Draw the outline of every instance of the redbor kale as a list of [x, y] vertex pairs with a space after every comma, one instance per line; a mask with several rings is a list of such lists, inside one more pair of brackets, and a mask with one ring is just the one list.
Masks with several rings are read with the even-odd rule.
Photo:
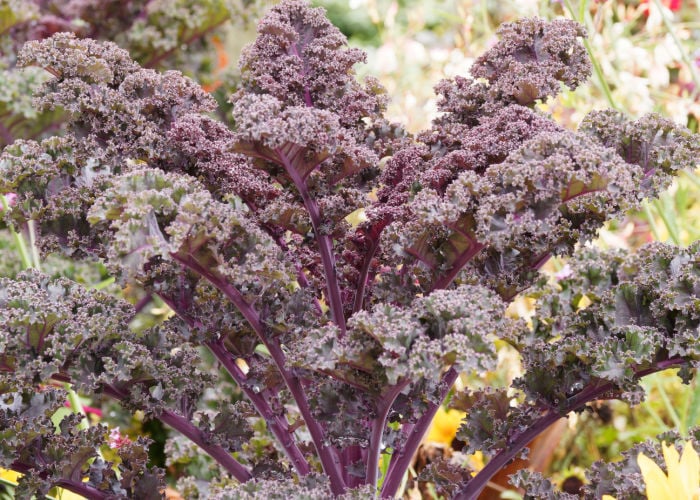
[[[638, 378], [671, 367], [680, 367], [683, 380], [690, 381], [700, 360], [700, 245], [683, 249], [654, 243], [633, 256], [574, 247], [593, 238], [603, 223], [659, 193], [677, 170], [695, 167], [700, 146], [690, 132], [654, 114], [632, 122], [614, 110], [590, 113], [577, 131], [567, 130], [537, 110], [534, 105], [585, 81], [591, 70], [581, 43], [584, 29], [572, 21], [527, 19], [502, 26], [498, 43], [475, 62], [470, 76], [437, 84], [442, 114], [429, 129], [413, 137], [383, 117], [388, 96], [375, 79], [357, 82], [352, 67], [365, 59], [318, 10], [298, 0], [285, 0], [260, 22], [257, 39], [241, 56], [241, 88], [232, 96], [233, 128], [210, 117], [217, 103], [193, 81], [178, 72], [143, 69], [116, 45], [62, 33], [24, 45], [20, 63], [42, 67], [53, 75], [34, 98], [41, 110], [62, 109], [69, 117], [67, 134], [39, 141], [16, 140], [0, 156], [0, 193], [16, 193], [15, 204], [2, 214], [7, 225], [35, 222], [42, 251], [102, 260], [121, 285], [137, 285], [163, 300], [176, 314], [161, 325], [135, 334], [129, 327], [136, 311], [126, 301], [33, 271], [0, 282], [0, 466], [25, 473], [18, 492], [43, 495], [55, 484], [93, 498], [158, 498], [163, 472], [146, 466], [148, 442], [141, 439], [119, 447], [116, 467], [96, 454], [109, 436], [108, 427], [79, 428], [76, 416], [65, 417], [56, 428], [50, 420], [66, 396], [53, 382], [70, 382], [83, 393], [110, 398], [178, 431], [217, 462], [221, 476], [205, 488], [192, 479], [180, 481], [185, 494], [221, 498], [306, 498], [394, 496], [431, 421], [459, 373], [494, 369], [496, 338], [517, 348], [526, 371], [508, 390], [488, 389], [456, 394], [449, 404], [468, 413], [458, 434], [469, 451], [481, 450], [491, 461], [477, 474], [436, 462], [424, 475], [454, 498], [475, 498], [489, 480], [553, 422], [597, 399], [617, 398], [636, 403], [644, 396]], [[586, 495], [631, 495], [644, 490], [639, 475], [616, 479], [614, 470], [634, 470], [634, 460], [593, 469]], [[538, 301], [531, 327], [504, 315], [510, 300], [527, 289]], [[571, 256], [570, 273], [553, 284], [537, 272], [552, 255]], [[555, 496], [547, 482], [521, 473], [517, 480], [536, 497]], [[252, 442], [261, 431], [274, 437], [276, 445], [259, 451]], [[242, 397], [236, 399], [217, 389], [232, 379]], [[168, 447], [175, 457], [187, 454], [187, 445], [175, 439]], [[378, 489], [383, 454], [388, 464]]]
[[39, 111], [31, 104], [31, 94], [51, 76], [38, 67], [21, 70], [17, 67], [17, 54], [26, 41], [44, 39], [61, 32], [70, 32], [81, 38], [113, 41], [128, 49], [131, 58], [148, 68], [157, 69], [176, 66], [189, 75], [194, 75], [211, 90], [223, 85], [221, 72], [226, 64], [216, 60], [222, 46], [223, 27], [233, 24], [237, 27], [252, 24], [250, 17], [255, 17], [265, 2], [260, 0], [143, 0], [3, 0], [0, 4], [0, 134], [0, 148], [19, 138], [36, 138], [62, 128], [65, 115], [61, 109]]

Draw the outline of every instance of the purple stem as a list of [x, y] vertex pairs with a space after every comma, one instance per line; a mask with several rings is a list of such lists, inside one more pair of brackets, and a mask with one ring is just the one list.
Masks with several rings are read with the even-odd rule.
[[227, 297], [236, 307], [249, 323], [269, 352], [296, 403], [309, 431], [323, 466], [324, 472], [329, 476], [332, 490], [337, 496], [345, 491], [345, 486], [340, 469], [339, 459], [332, 448], [325, 444], [324, 432], [320, 425], [313, 416], [301, 383], [285, 366], [285, 357], [279, 345], [269, 340], [265, 333], [265, 329], [256, 310], [247, 302], [235, 287], [200, 264], [191, 256], [183, 256], [176, 253], [171, 253], [172, 258], [187, 268], [206, 279]]
[[[422, 255], [416, 250], [412, 248], [407, 247], [402, 250], [409, 256], [420, 262], [426, 267], [432, 271], [436, 268], [436, 263], [433, 255]], [[405, 271], [400, 274], [404, 277], [409, 269], [408, 265], [404, 267]], [[434, 258], [431, 262], [430, 258]]]
[[[241, 483], [253, 478], [250, 472], [224, 449], [217, 445], [208, 444], [201, 430], [196, 427], [188, 420], [168, 410], [164, 410], [159, 417], [161, 421], [182, 433], [216, 460]], [[92, 500], [99, 500], [106, 499], [109, 495], [81, 481], [70, 478], [61, 478], [54, 483], [54, 485], [71, 491]], [[104, 385], [104, 393], [117, 400], [122, 401], [126, 396], [122, 391], [113, 386]], [[29, 473], [32, 467], [15, 461], [9, 468], [24, 474]], [[65, 377], [59, 375], [53, 378], [66, 382], [71, 381]]]
[[[615, 383], [607, 382], [599, 385], [600, 380], [589, 385], [567, 401], [567, 407], [561, 410], [551, 409], [527, 429], [514, 437], [510, 446], [496, 454], [483, 469], [466, 484], [453, 498], [461, 500], [475, 500], [492, 477], [514, 458], [536, 437], [543, 432], [552, 424], [570, 412], [581, 408], [588, 403], [601, 398], [615, 390]], [[685, 362], [683, 358], [674, 358], [669, 360], [658, 362], [654, 367], [638, 371], [635, 375], [638, 378], [660, 371]]]
[[[382, 488], [381, 493], [382, 498], [394, 497], [413, 458], [439, 407], [454, 383], [458, 376], [458, 372], [451, 367], [442, 377], [443, 388], [441, 392], [438, 404], [430, 403], [428, 409], [410, 429], [405, 448], [395, 451], [390, 462]], [[432, 290], [443, 289], [449, 286], [461, 269], [486, 246], [474, 240], [468, 251], [461, 254], [449, 271], [440, 277], [432, 286]]]
[[139, 300], [138, 301], [134, 306], [135, 313], [139, 313], [152, 301], [152, 297], [149, 293]]
[[378, 416], [371, 422], [372, 428], [366, 466], [366, 470], [365, 479], [366, 483], [376, 487], [379, 471], [379, 462], [381, 454], [381, 447], [382, 439], [389, 413], [394, 402], [403, 389], [408, 385], [409, 381], [405, 380], [391, 387], [381, 398], [377, 406]]
[[551, 251], [546, 251], [548, 252], [545, 252], [540, 256], [530, 265], [531, 269], [536, 270], [540, 269], [540, 268], [546, 264], [551, 257], [552, 255]]
[[[340, 459], [336, 451], [331, 447], [325, 443], [325, 433], [318, 422], [313, 416], [305, 393], [300, 381], [297, 377], [292, 376], [285, 370], [282, 374], [289, 390], [296, 402], [301, 414], [304, 419], [322, 464], [324, 472], [330, 477], [331, 489], [335, 495], [341, 495], [345, 490], [346, 486], [342, 476]], [[280, 366], [284, 366], [284, 356], [278, 344], [269, 344], [267, 347], [273, 359]]]
[[476, 499], [490, 479], [515, 457], [529, 443], [541, 433], [545, 431], [549, 426], [563, 417], [559, 412], [552, 410], [546, 414], [525, 431], [518, 435], [511, 448], [501, 451], [468, 483], [466, 487], [456, 493], [454, 499]]
[[[298, 473], [303, 476], [310, 472], [310, 467], [303, 454], [293, 439], [286, 419], [274, 413], [264, 396], [253, 391], [245, 384], [246, 376], [236, 364], [230, 352], [219, 342], [209, 342], [205, 344], [231, 376], [251, 402], [256, 410], [265, 420], [271, 431], [275, 436]], [[172, 300], [165, 296], [159, 295], [179, 317], [191, 327], [201, 326], [201, 323], [188, 317]]]
[[364, 462], [363, 458], [362, 447], [358, 445], [347, 446], [342, 452], [341, 460], [344, 467], [343, 472], [343, 476], [347, 486], [351, 489], [355, 488], [363, 484], [364, 480], [365, 479], [349, 472], [348, 466], [356, 463], [362, 460]]
[[411, 431], [407, 439], [405, 448], [401, 449], [395, 451], [390, 462], [382, 488], [381, 493], [381, 498], [393, 498], [402, 482], [404, 475], [410, 464], [441, 403], [447, 395], [458, 376], [458, 372], [451, 367], [442, 377], [442, 382], [443, 386], [439, 398], [439, 403], [430, 403], [427, 410], [413, 426]]
[[[304, 273], [303, 269], [300, 265], [296, 264], [295, 266], [297, 270], [297, 282], [299, 283], [300, 287], [305, 289], [309, 287], [309, 283], [307, 278]], [[314, 305], [319, 316], [322, 316], [323, 314], [321, 303], [318, 297], [314, 297]]]
[[162, 422], [180, 432], [197, 445], [219, 463], [241, 483], [248, 481], [252, 478], [251, 473], [241, 464], [226, 450], [220, 446], [209, 444], [206, 438], [201, 430], [195, 426], [188, 420], [168, 410], [164, 410], [158, 417]]
[[341, 338], [345, 334], [346, 328], [343, 305], [336, 273], [336, 266], [332, 238], [327, 235], [321, 234], [321, 217], [320, 210], [316, 201], [311, 195], [305, 182], [299, 174], [283, 150], [275, 150], [287, 173], [298, 190], [310, 217], [314, 231], [315, 238], [317, 242], [326, 277], [327, 290], [330, 308], [333, 320], [339, 328]]
[[224, 294], [235, 306], [248, 322], [260, 338], [263, 343], [267, 344], [268, 341], [265, 335], [264, 328], [257, 311], [248, 303], [245, 300], [238, 290], [219, 276], [200, 264], [195, 258], [190, 255], [182, 255], [178, 253], [170, 253], [171, 257], [188, 269], [205, 278]]
[[246, 376], [236, 364], [230, 352], [219, 342], [208, 342], [207, 346], [232, 377], [251, 402], [257, 411], [265, 420], [267, 424], [300, 476], [307, 475], [311, 470], [308, 462], [294, 440], [292, 431], [290, 431], [288, 422], [283, 417], [276, 415], [264, 397], [248, 388], [245, 382]]
[[574, 195], [570, 195], [570, 185], [569, 185], [565, 194], [562, 200], [562, 205], [577, 198], [585, 195], [603, 191], [607, 190], [607, 185], [604, 187], [596, 189], [590, 189], [588, 190], [584, 189], [580, 192]]
[[[487, 245], [475, 241], [467, 232], [460, 229], [455, 224], [449, 227], [473, 241], [469, 249], [458, 257], [450, 269], [435, 282], [432, 289], [443, 289], [449, 286], [461, 269]], [[562, 204], [584, 195], [605, 190], [604, 188], [598, 189], [583, 190], [575, 195], [570, 195], [567, 187], [567, 192], [562, 200]], [[547, 252], [531, 266], [533, 269], [537, 269], [546, 263], [552, 252]]]
[[15, 139], [10, 130], [1, 123], [0, 124], [0, 138], [4, 143], [4, 145], [9, 145], [13, 143]]
[[90, 486], [85, 483], [66, 479], [62, 479], [56, 482], [56, 486], [57, 486], [83, 496], [91, 500], [97, 500], [106, 499], [108, 495]]
[[[62, 478], [53, 483], [56, 486], [65, 489], [82, 496], [90, 500], [102, 500], [108, 498], [108, 494], [93, 487], [81, 481], [66, 478]], [[18, 462], [13, 462], [9, 468], [22, 474], [26, 474], [31, 472], [32, 468], [31, 466]]]
[[468, 251], [462, 253], [455, 261], [451, 268], [434, 283], [432, 289], [434, 290], [443, 289], [450, 285], [454, 279], [464, 266], [486, 246], [475, 241], [470, 247]]
[[369, 270], [373, 259], [379, 246], [379, 237], [372, 240], [372, 243], [368, 250], [365, 254], [359, 278], [353, 306], [353, 312], [359, 312], [363, 307], [365, 290], [367, 285]]
[[[240, 482], [245, 482], [253, 478], [251, 473], [241, 464], [226, 450], [220, 446], [208, 443], [202, 431], [193, 424], [187, 419], [169, 410], [164, 410], [156, 417], [161, 421], [184, 435], [213, 458], [220, 464], [234, 477]], [[126, 395], [123, 391], [112, 385], [105, 385], [104, 390], [105, 394], [120, 401], [125, 399]]]
[[291, 44], [290, 48], [289, 53], [299, 58], [302, 62], [302, 70], [300, 73], [300, 78], [303, 84], [304, 88], [304, 102], [307, 107], [313, 107], [313, 102], [310, 91], [306, 83], [306, 62], [301, 56], [299, 52], [297, 44]]

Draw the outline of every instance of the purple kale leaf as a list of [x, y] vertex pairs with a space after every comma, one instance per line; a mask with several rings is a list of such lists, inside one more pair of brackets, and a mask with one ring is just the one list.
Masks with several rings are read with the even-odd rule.
[[[496, 366], [495, 340], [505, 341], [519, 351], [525, 371], [511, 388], [488, 388], [453, 397], [450, 405], [468, 412], [459, 433], [469, 451], [481, 451], [492, 460], [474, 477], [439, 463], [426, 473], [444, 492], [472, 497], [550, 423], [596, 399], [615, 397], [634, 403], [643, 398], [639, 377], [669, 367], [682, 367], [687, 382], [698, 362], [698, 244], [682, 249], [657, 243], [630, 255], [580, 248], [605, 223], [660, 192], [678, 170], [692, 166], [700, 147], [691, 133], [653, 114], [632, 122], [612, 111], [590, 113], [577, 131], [568, 130], [536, 110], [536, 104], [584, 82], [591, 71], [580, 40], [584, 29], [570, 21], [520, 20], [499, 29], [501, 40], [476, 61], [470, 76], [438, 83], [442, 116], [413, 138], [383, 116], [388, 97], [376, 80], [356, 81], [354, 67], [365, 59], [318, 10], [299, 0], [284, 0], [260, 22], [257, 40], [243, 50], [240, 87], [232, 97], [231, 126], [210, 117], [217, 104], [200, 86], [178, 72], [144, 69], [114, 44], [59, 34], [26, 45], [20, 58], [53, 74], [37, 94], [37, 105], [66, 112], [67, 134], [41, 141], [17, 141], [0, 155], [0, 193], [16, 193], [17, 202], [2, 218], [16, 228], [30, 221], [37, 227], [42, 251], [102, 260], [119, 283], [158, 297], [175, 313], [163, 323], [138, 333], [129, 329], [135, 310], [121, 300], [34, 272], [0, 281], [0, 319], [9, 327], [0, 339], [1, 394], [29, 396], [38, 383], [70, 382], [83, 392], [111, 397], [130, 411], [140, 410], [182, 434], [219, 465], [219, 476], [206, 490], [212, 498], [342, 497], [394, 496], [429, 425], [461, 371], [482, 373]], [[125, 449], [119, 487], [106, 464], [92, 461], [88, 497], [106, 493], [140, 497], [157, 488], [159, 472], [145, 468], [145, 442]], [[70, 473], [89, 461], [103, 431], [65, 436], [70, 455], [54, 461], [63, 467], [34, 473], [27, 491], [42, 492], [56, 483], [79, 491], [83, 480]], [[28, 462], [34, 437], [18, 433], [3, 451], [3, 464], [20, 470]], [[531, 327], [504, 314], [513, 297], [528, 289], [538, 301]], [[571, 256], [570, 274], [551, 284], [537, 271], [552, 255]], [[36, 435], [53, 444], [46, 410]], [[545, 494], [546, 481], [534, 480], [532, 495]], [[381, 461], [387, 466], [381, 489], [377, 488]], [[10, 417], [16, 427], [32, 412]]]

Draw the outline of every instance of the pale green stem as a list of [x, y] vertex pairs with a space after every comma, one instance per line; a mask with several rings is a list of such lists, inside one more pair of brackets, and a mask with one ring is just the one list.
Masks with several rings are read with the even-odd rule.
[[678, 431], [683, 435], [688, 431], [684, 426], [677, 412], [673, 406], [667, 393], [657, 375], [654, 379], [654, 382], [658, 391], [665, 408], [670, 417]]
[[481, 15], [484, 30], [487, 35], [490, 35], [492, 31], [489, 20], [488, 13], [488, 3], [486, 0], [482, 0], [480, 5]]
[[[64, 383], [63, 387], [67, 392], [68, 401], [71, 409], [74, 413], [82, 415], [82, 418], [78, 425], [79, 430], [87, 430], [90, 426], [87, 414], [81, 401], [79, 396], [70, 383]], [[99, 448], [96, 449], [98, 457], [104, 460], [104, 458]]]
[[[619, 109], [612, 95], [610, 88], [604, 75], [600, 64], [593, 50], [588, 38], [583, 38], [583, 44], [589, 57], [598, 82], [609, 104], [612, 108]], [[570, 0], [563, 0], [566, 7], [573, 19], [580, 23], [585, 25], [588, 31], [590, 37], [595, 32], [595, 28], [593, 24], [590, 20], [590, 16], [587, 16], [587, 0], [582, 0], [579, 9], [578, 16]]]
[[[588, 5], [588, 1], [586, 0], [582, 0], [580, 1], [579, 10], [579, 19], [582, 24], [585, 18], [586, 20], [586, 14]], [[573, 12], [572, 15], [573, 17]]]
[[377, 484], [377, 488], [381, 489], [381, 487], [384, 481], [386, 473], [388, 469], [391, 457], [389, 453], [385, 453], [381, 455], [380, 470], [380, 476]]
[[[36, 247], [36, 234], [33, 221], [28, 221], [28, 229], [32, 250], [31, 254], [27, 249], [27, 245], [22, 234], [18, 233], [11, 225], [7, 225], [14, 238], [20, 254], [23, 269], [27, 269], [34, 268], [40, 271], [40, 261], [38, 251]], [[67, 392], [69, 405], [72, 411], [83, 416], [78, 426], [82, 430], [88, 430], [89, 424], [86, 413], [78, 395], [72, 388], [71, 384], [65, 383], [64, 388]], [[9, 210], [9, 205], [4, 195], [0, 195], [0, 199], [2, 203], [3, 211]], [[97, 453], [101, 458], [101, 454], [98, 448]]]
[[98, 283], [91, 287], [92, 289], [97, 290], [101, 290], [107, 287], [115, 282], [115, 278], [114, 277], [110, 277]]
[[[32, 260], [27, 248], [26, 243], [22, 234], [17, 232], [11, 224], [8, 224], [8, 228], [14, 240], [19, 252], [23, 269], [28, 269], [32, 267]], [[9, 205], [5, 196], [6, 195], [0, 195], [0, 201], [2, 204], [3, 211], [6, 213], [9, 209]]]
[[654, 237], [655, 241], [661, 241], [661, 238], [658, 226], [656, 223], [655, 218], [648, 200], [644, 200], [642, 204], [643, 209], [647, 220], [649, 224], [651, 232]]
[[35, 221], [29, 220], [27, 223], [27, 227], [29, 236], [29, 240], [31, 252], [31, 256], [33, 261], [33, 267], [40, 271], [41, 269], [40, 258], [38, 248], [36, 242], [36, 232]]
[[686, 428], [693, 425], [700, 420], [700, 385], [697, 378], [691, 383], [691, 390], [689, 394], [685, 411], [685, 420]]
[[667, 229], [670, 238], [676, 246], [680, 246], [681, 242], [681, 239], [676, 225], [667, 203], [657, 199], [654, 203], [658, 213]]
[[644, 409], [656, 424], [659, 430], [656, 434], [668, 430], [668, 426], [663, 420], [657, 411], [650, 405], [645, 405]]
[[697, 176], [694, 172], [686, 170], [684, 170], [683, 173], [693, 184], [699, 188], [700, 188], [700, 177]]
[[84, 416], [78, 425], [78, 428], [82, 430], [87, 430], [89, 426], [87, 415], [78, 394], [74, 391], [70, 383], [65, 383], [63, 387], [67, 391], [69, 403], [73, 412]]
[[700, 92], [700, 74], [694, 63], [683, 45], [676, 34], [673, 24], [667, 15], [667, 12], [659, 0], [653, 0], [656, 7], [660, 12], [662, 20], [667, 31], [678, 48], [682, 60], [687, 66], [690, 72], [693, 81], [695, 85], [693, 96], [697, 97]]

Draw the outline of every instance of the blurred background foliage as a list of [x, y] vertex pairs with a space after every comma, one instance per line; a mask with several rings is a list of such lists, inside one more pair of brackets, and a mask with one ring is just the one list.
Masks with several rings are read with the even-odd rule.
[[[539, 105], [540, 110], [564, 125], [575, 129], [585, 114], [594, 109], [615, 107], [636, 118], [654, 110], [697, 132], [700, 119], [700, 0], [314, 0], [349, 39], [349, 44], [367, 51], [367, 64], [358, 68], [358, 77], [377, 76], [392, 98], [387, 115], [413, 132], [426, 128], [437, 114], [433, 87], [440, 79], [466, 74], [473, 61], [495, 42], [498, 25], [525, 16], [573, 18], [586, 26], [589, 36], [586, 45], [596, 69], [589, 85], [574, 92], [565, 91], [555, 100]], [[242, 47], [255, 37], [255, 22], [275, 0], [170, 0], [117, 2], [113, 0], [0, 0], [0, 147], [17, 139], [37, 138], [62, 131], [61, 111], [39, 114], [31, 106], [31, 91], [48, 77], [39, 70], [18, 70], [15, 66], [19, 42], [66, 30], [117, 42], [143, 64], [160, 69], [179, 69], [198, 81], [220, 101], [220, 119], [230, 120], [228, 99], [238, 85], [237, 57]], [[675, 427], [683, 432], [700, 422], [700, 384], [683, 385], [672, 370], [646, 378], [647, 400], [635, 409], [613, 402], [602, 402], [590, 411], [564, 420], [531, 446], [531, 461], [515, 464], [542, 470], [566, 491], [575, 492], [580, 485], [585, 468], [597, 459], [613, 460], [633, 444]], [[607, 248], [636, 248], [647, 241], [660, 240], [684, 246], [700, 237], [700, 171], [684, 172], [658, 200], [646, 202], [642, 211], [606, 225], [595, 244]], [[0, 276], [12, 276], [24, 267], [40, 265], [48, 274], [65, 276], [89, 286], [105, 288], [130, 300], [141, 312], [133, 326], [141, 329], [168, 317], [167, 307], [134, 289], [120, 289], [99, 263], [83, 263], [53, 256], [21, 256], [16, 239], [0, 222]], [[169, 439], [165, 428], [150, 428], [140, 420], [124, 414], [114, 405], [104, 404], [101, 412], [128, 437], [145, 433], [155, 440], [153, 463], [167, 468], [170, 480], [213, 466], [174, 437]], [[480, 456], [461, 457], [462, 444], [454, 439], [455, 413], [440, 412], [407, 480], [404, 496], [412, 498], [436, 498], [435, 489], [416, 479], [422, 467], [439, 456], [450, 456], [480, 467]], [[506, 387], [520, 370], [517, 352], [503, 343], [499, 352], [499, 370], [476, 378], [459, 378], [455, 391], [487, 385]], [[496, 478], [482, 498], [518, 498], [517, 492], [509, 491], [506, 478]], [[523, 295], [511, 306], [511, 314], [526, 317], [532, 312], [532, 300]], [[543, 271], [555, 274], [567, 264], [554, 258]], [[225, 385], [225, 398], [238, 399], [234, 385]], [[21, 234], [27, 242], [33, 241], [32, 227], [24, 227]], [[256, 446], [270, 446], [261, 428]], [[167, 446], [174, 459], [166, 464], [162, 449]], [[95, 12], [114, 12], [114, 16], [94, 16]], [[187, 484], [181, 481], [179, 490], [186, 494]], [[102, 402], [83, 401], [96, 407]], [[223, 394], [212, 394], [212, 402]]]

